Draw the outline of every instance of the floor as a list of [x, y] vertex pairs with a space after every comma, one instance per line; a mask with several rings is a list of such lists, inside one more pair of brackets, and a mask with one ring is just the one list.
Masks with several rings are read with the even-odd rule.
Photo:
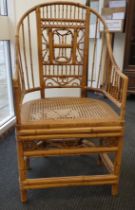
[[[59, 210], [135, 210], [135, 98], [128, 98], [127, 106], [126, 121], [125, 144], [124, 143], [123, 157], [120, 182], [119, 195], [116, 197], [112, 197], [111, 192], [111, 186], [85, 187], [79, 187], [59, 188], [40, 190], [34, 190], [28, 192], [28, 203], [24, 205], [21, 203], [20, 199], [18, 183], [17, 160], [16, 153], [15, 136], [14, 132], [9, 133], [8, 137], [5, 140], [4, 136], [0, 143], [0, 210]], [[42, 158], [35, 161], [35, 159], [32, 160], [32, 169], [30, 172], [30, 176], [53, 176], [75, 174], [87, 174], [91, 173], [91, 174], [99, 172], [99, 167], [95, 165], [95, 156], [78, 156], [80, 157], [50, 158]], [[101, 170], [105, 170], [102, 167]]]

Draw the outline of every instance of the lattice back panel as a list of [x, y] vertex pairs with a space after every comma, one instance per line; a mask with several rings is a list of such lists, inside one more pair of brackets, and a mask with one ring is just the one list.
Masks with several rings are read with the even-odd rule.
[[43, 82], [42, 80], [43, 88], [48, 87], [81, 87], [82, 85], [84, 68], [86, 69], [87, 62], [85, 56], [84, 52], [87, 51], [86, 46], [86, 42], [88, 45], [88, 38], [86, 35], [86, 28], [89, 28], [88, 22], [89, 18], [86, 18], [86, 13], [88, 17], [88, 15], [85, 8], [76, 5], [60, 4], [50, 5], [41, 7], [37, 9], [37, 24], [39, 25], [40, 31], [38, 34], [39, 41], [38, 43], [41, 50], [39, 53], [39, 58], [41, 73], [41, 78], [45, 81]]

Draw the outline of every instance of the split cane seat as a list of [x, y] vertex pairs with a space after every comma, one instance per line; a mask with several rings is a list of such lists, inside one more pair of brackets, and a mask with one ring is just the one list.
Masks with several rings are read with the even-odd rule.
[[112, 108], [106, 103], [102, 101], [94, 99], [88, 98], [73, 98], [67, 97], [69, 98], [59, 98], [43, 99], [39, 99], [28, 102], [22, 105], [21, 114], [21, 121], [23, 125], [43, 125], [43, 124], [52, 128], [55, 128], [55, 125], [60, 128], [71, 125], [71, 127], [82, 126], [86, 126], [92, 123], [109, 125], [109, 124], [113, 122], [117, 123], [119, 119], [118, 115], [114, 112]]
[[[126, 76], [122, 72], [115, 60], [112, 53], [110, 33], [102, 17], [94, 10], [78, 3], [66, 2], [61, 1], [41, 4], [36, 6], [25, 13], [20, 20], [17, 26], [16, 39], [16, 73], [13, 81], [15, 98], [16, 122], [16, 136], [18, 156], [19, 179], [21, 196], [22, 203], [27, 201], [27, 190], [32, 189], [55, 187], [86, 185], [101, 185], [108, 184], [112, 186], [112, 194], [117, 195], [118, 189], [124, 131], [125, 110], [127, 86], [128, 81]], [[98, 161], [104, 165], [107, 170], [107, 174], [92, 175], [39, 178], [29, 178], [28, 173], [28, 164], [32, 157], [38, 158], [52, 156], [90, 155], [88, 154], [97, 154]], [[64, 95], [59, 92], [62, 90]]]

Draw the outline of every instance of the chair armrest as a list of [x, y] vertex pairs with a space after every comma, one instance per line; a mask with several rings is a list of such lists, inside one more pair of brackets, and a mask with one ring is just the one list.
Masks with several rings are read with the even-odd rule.
[[17, 123], [21, 122], [20, 121], [20, 112], [21, 104], [22, 104], [25, 93], [21, 87], [21, 86], [18, 75], [16, 74], [18, 73], [15, 73], [12, 80], [13, 87], [14, 99], [15, 113], [16, 113]]
[[103, 80], [102, 84], [100, 87], [100, 88], [89, 87], [85, 87], [86, 91], [98, 92], [104, 95], [117, 106], [120, 110], [120, 116], [122, 120], [124, 119], [126, 106], [127, 91], [128, 85], [128, 77], [124, 74], [122, 72], [118, 66], [115, 62], [110, 62], [110, 69], [107, 67]]
[[114, 104], [120, 108], [120, 116], [123, 120], [124, 119], [125, 113], [126, 103], [128, 84], [128, 77], [122, 73], [122, 71], [117, 64], [113, 55], [111, 44], [111, 37], [109, 32], [108, 29], [106, 33], [107, 47], [106, 63], [106, 67], [105, 69], [102, 88], [101, 88], [103, 92]]
[[122, 73], [122, 72], [116, 63], [113, 63], [110, 71], [107, 77], [105, 82], [104, 80], [104, 83], [101, 89], [105, 96], [110, 99], [113, 103], [121, 109], [121, 113], [120, 114], [121, 118], [124, 118], [125, 113], [126, 101], [127, 95], [128, 81], [128, 77]]
[[18, 87], [18, 80], [17, 73], [16, 71], [13, 75], [13, 76], [12, 80], [13, 88]]

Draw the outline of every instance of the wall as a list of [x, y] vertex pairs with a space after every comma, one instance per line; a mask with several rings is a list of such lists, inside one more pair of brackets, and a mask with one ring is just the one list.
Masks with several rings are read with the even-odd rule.
[[10, 36], [9, 35], [9, 25], [8, 18], [5, 16], [0, 16], [0, 26], [2, 29], [0, 32], [0, 40], [9, 40]]
[[125, 43], [125, 33], [116, 33], [115, 36], [114, 44], [114, 48], [113, 50], [114, 56], [116, 60], [118, 65], [120, 66], [121, 70], [123, 70], [124, 53]]
[[[54, 0], [24, 0], [26, 1], [22, 0], [13, 0], [15, 1], [16, 15], [16, 19], [18, 20], [21, 15], [30, 8], [38, 4], [47, 2], [51, 2], [51, 1], [53, 2]], [[81, 0], [60, 0], [63, 1], [67, 1], [76, 2], [80, 2], [81, 4]]]
[[[25, 11], [34, 6], [37, 4], [44, 3], [42, 2], [47, 2], [47, 0], [24, 0], [26, 1], [22, 0], [13, 0], [15, 6], [16, 22]], [[124, 47], [125, 35], [122, 33], [116, 33], [115, 37], [114, 46], [114, 53], [116, 60], [121, 68], [122, 68], [123, 64]], [[72, 1], [84, 3], [86, 1], [84, 0], [72, 0]], [[104, 0], [100, 0], [100, 11], [102, 6]], [[53, 0], [48, 0], [51, 1], [55, 1]], [[12, 23], [12, 27], [13, 29], [13, 25]], [[70, 0], [65, 0], [68, 1]], [[12, 4], [13, 6], [13, 3]]]
[[[46, 2], [47, 2], [47, 0], [29, 0], [13, 0], [14, 2], [15, 10], [15, 14], [14, 19], [13, 21], [13, 17], [10, 22], [11, 26], [16, 25], [16, 23], [18, 20], [22, 15], [25, 11], [34, 6], [41, 3]], [[114, 47], [114, 56], [117, 62], [121, 68], [122, 69], [123, 64], [124, 46], [125, 39], [125, 35], [121, 33], [117, 33], [115, 36]], [[100, 10], [103, 4], [103, 0], [100, 0]], [[59, 90], [62, 92], [58, 94], [61, 96], [66, 92], [63, 92], [63, 90]], [[84, 0], [77, 0], [79, 1], [73, 0], [76, 2], [84, 2]], [[67, 95], [70, 96], [70, 92], [72, 91], [67, 91]], [[12, 43], [14, 43], [13, 35], [12, 34]], [[74, 91], [73, 96], [76, 95], [76, 91], [75, 93]], [[14, 30], [14, 27], [12, 27], [12, 30]], [[53, 96], [50, 92], [49, 94], [52, 96]], [[53, 1], [54, 0], [50, 0], [48, 1]], [[79, 95], [78, 91], [77, 94], [77, 95]], [[12, 33], [13, 34], [15, 33], [16, 32]], [[14, 25], [13, 23], [14, 20]], [[98, 60], [98, 55], [97, 58]], [[12, 68], [15, 69], [14, 67]], [[68, 1], [70, 0], [66, 0]], [[14, 66], [14, 64], [12, 65]], [[99, 41], [100, 43], [100, 40]]]

